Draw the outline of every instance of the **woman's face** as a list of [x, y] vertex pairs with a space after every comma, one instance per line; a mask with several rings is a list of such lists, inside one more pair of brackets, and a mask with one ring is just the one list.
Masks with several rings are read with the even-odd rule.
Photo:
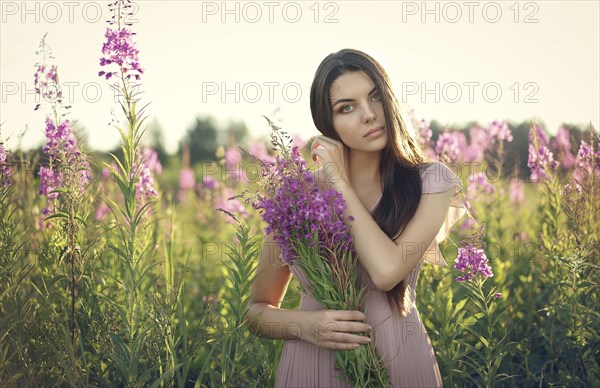
[[[366, 73], [362, 71], [354, 71], [340, 76], [333, 82], [329, 90], [332, 107], [332, 116], [333, 126], [343, 143], [351, 149], [369, 152], [381, 151], [386, 145], [388, 138], [381, 96], [374, 84]], [[370, 130], [384, 128], [370, 134]]]

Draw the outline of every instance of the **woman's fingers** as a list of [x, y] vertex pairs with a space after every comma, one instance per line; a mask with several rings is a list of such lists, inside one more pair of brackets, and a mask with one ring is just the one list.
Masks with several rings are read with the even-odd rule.
[[367, 315], [362, 312], [358, 310], [329, 310], [333, 318], [338, 320], [355, 321], [359, 320], [363, 321], [367, 321]]
[[335, 350], [352, 350], [357, 348], [361, 345], [354, 343], [347, 343], [331, 342], [327, 341], [329, 342], [323, 342], [321, 346], [323, 348]]
[[311, 149], [311, 156], [314, 162], [315, 161], [317, 160], [316, 156], [320, 156], [322, 159], [323, 155], [322, 153], [327, 151], [327, 149], [322, 145], [318, 143], [313, 143], [313, 145]]
[[311, 145], [311, 148], [315, 148], [319, 145], [323, 146], [325, 145], [340, 146], [341, 144], [340, 142], [331, 138], [324, 136], [317, 136], [313, 141]]
[[327, 336], [327, 338], [322, 339], [320, 346], [325, 347], [332, 348], [329, 346], [334, 346], [334, 348], [342, 348], [342, 349], [350, 347], [351, 348], [355, 347], [355, 345], [365, 345], [370, 343], [371, 339], [366, 336], [357, 335], [346, 333], [338, 332], [334, 332], [332, 336]]
[[347, 333], [338, 332], [336, 333], [335, 333], [339, 342], [350, 343], [368, 343], [370, 342], [370, 338], [366, 336]]
[[372, 330], [372, 328], [369, 324], [365, 323], [358, 322], [342, 321], [338, 321], [337, 324], [338, 328], [334, 331], [353, 332], [367, 332]]
[[344, 350], [355, 349], [360, 345], [371, 343], [369, 336], [365, 335], [354, 334], [354, 333], [367, 332], [373, 330], [366, 322], [366, 316], [363, 312], [355, 310], [322, 310], [315, 313], [315, 319], [318, 323], [316, 335], [309, 342], [313, 343], [318, 346], [324, 348]]
[[324, 148], [316, 139], [312, 141], [311, 148], [311, 157], [314, 162], [318, 161], [317, 160], [317, 155], [314, 151], [317, 149], [324, 149]]

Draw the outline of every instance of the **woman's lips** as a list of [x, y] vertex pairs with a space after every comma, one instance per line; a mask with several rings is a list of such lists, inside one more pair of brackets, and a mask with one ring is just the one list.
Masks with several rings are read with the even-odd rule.
[[371, 130], [364, 135], [364, 137], [376, 137], [383, 133], [384, 126], [383, 128], [383, 126], [376, 129]]

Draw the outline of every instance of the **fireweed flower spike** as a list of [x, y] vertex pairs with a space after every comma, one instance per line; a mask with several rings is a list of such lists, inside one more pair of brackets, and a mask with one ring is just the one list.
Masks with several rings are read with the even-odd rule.
[[[165, 311], [158, 304], [180, 303], [171, 298], [175, 283], [172, 276], [156, 270], [155, 266], [165, 263], [165, 273], [174, 274], [174, 259], [170, 253], [166, 254], [167, 259], [162, 260], [158, 240], [158, 217], [155, 213], [157, 201], [156, 197], [161, 192], [156, 188], [152, 173], [160, 173], [161, 167], [153, 150], [143, 149], [142, 140], [146, 128], [145, 124], [147, 104], [141, 106], [137, 88], [143, 86], [138, 83], [142, 70], [137, 59], [138, 52], [132, 39], [133, 33], [126, 27], [131, 24], [126, 22], [133, 4], [126, 0], [118, 0], [108, 6], [113, 13], [105, 35], [106, 41], [102, 47], [103, 56], [100, 60], [100, 67], [108, 66], [99, 73], [105, 80], [114, 77], [114, 84], [110, 85], [118, 98], [118, 103], [127, 121], [122, 125], [115, 119], [112, 123], [121, 136], [122, 157], [111, 154], [115, 167], [107, 162], [103, 162], [117, 185], [124, 202], [120, 203], [109, 197], [104, 199], [114, 217], [112, 221], [108, 245], [116, 258], [114, 265], [119, 274], [120, 280], [114, 284], [116, 294], [122, 303], [106, 305], [114, 319], [114, 333], [109, 337], [107, 367], [115, 371], [115, 378], [129, 385], [142, 386], [150, 384], [156, 370], [161, 370], [160, 374], [174, 376], [176, 371], [169, 366], [179, 363], [171, 351], [165, 358], [156, 362], [146, 363], [151, 369], [132, 367], [120, 367], [124, 360], [132, 360], [137, 363], [140, 358], [150, 357], [144, 344], [158, 332], [150, 332], [146, 329], [156, 324], [157, 317]], [[172, 242], [170, 234], [167, 238]]]
[[140, 76], [144, 71], [140, 66], [138, 56], [139, 52], [133, 40], [134, 32], [126, 27], [133, 25], [127, 21], [127, 17], [133, 15], [133, 5], [131, 0], [117, 0], [108, 5], [112, 15], [105, 34], [106, 40], [102, 47], [102, 56], [100, 60], [100, 67], [113, 66], [112, 71], [101, 71], [97, 74], [108, 80], [114, 75], [119, 79], [120, 85], [110, 85], [120, 96], [119, 102], [128, 119], [129, 129], [127, 133], [119, 128], [118, 123], [114, 117], [111, 122], [120, 132], [122, 138], [127, 147], [124, 164], [117, 160], [118, 169], [108, 166], [115, 178], [124, 182], [132, 178], [135, 183], [135, 200], [129, 197], [127, 207], [133, 209], [134, 201], [137, 211], [147, 204], [152, 199], [158, 197], [158, 192], [155, 187], [154, 174], [160, 175], [162, 168], [153, 149], [141, 149], [139, 144], [145, 130], [142, 125], [146, 118], [144, 112], [147, 105], [139, 109], [136, 105], [139, 100], [139, 84], [131, 82], [130, 78], [134, 77], [136, 81], [140, 81]]
[[[39, 172], [40, 182], [38, 194], [47, 197], [53, 207], [59, 206], [54, 202], [59, 196], [59, 189], [71, 191], [69, 198], [78, 201], [73, 196], [79, 198], [87, 185], [91, 180], [89, 164], [86, 156], [82, 154], [78, 147], [76, 138], [73, 132], [72, 123], [67, 119], [62, 111], [70, 108], [62, 104], [57, 66], [47, 64], [48, 59], [52, 57], [50, 48], [46, 42], [46, 34], [40, 42], [40, 48], [36, 53], [42, 57], [42, 62], [37, 64], [34, 80], [36, 94], [50, 104], [51, 112], [45, 119], [45, 133], [47, 142], [42, 151], [49, 156], [48, 166], [41, 166]], [[44, 216], [53, 214], [49, 206], [41, 210]], [[40, 109], [39, 103], [34, 110]], [[69, 204], [63, 204], [68, 208]]]
[[536, 125], [531, 130], [529, 134], [529, 151], [528, 166], [531, 170], [531, 178], [533, 181], [549, 179], [552, 171], [557, 169], [559, 163], [554, 160], [554, 156], [549, 147], [549, 141], [548, 137], [541, 126]]
[[128, 79], [133, 76], [136, 80], [140, 80], [140, 76], [144, 71], [140, 66], [138, 56], [139, 51], [135, 46], [133, 39], [134, 33], [123, 26], [132, 26], [132, 23], [126, 23], [126, 16], [133, 15], [131, 0], [118, 0], [113, 3], [109, 4], [109, 8], [113, 13], [109, 25], [116, 25], [116, 29], [107, 28], [105, 35], [106, 41], [102, 47], [102, 53], [104, 56], [100, 58], [100, 66], [107, 66], [117, 64], [117, 71], [99, 71], [98, 76], [104, 76], [106, 80], [110, 79], [113, 75], [120, 75]]
[[[464, 138], [464, 134], [461, 134], [457, 132], [445, 132], [440, 134], [435, 148], [435, 152], [440, 155], [443, 154], [447, 156], [450, 161], [457, 161], [460, 154], [461, 144], [462, 142], [463, 148], [466, 141]], [[461, 135], [462, 135], [462, 139], [460, 139]]]
[[460, 282], [463, 281], [469, 281], [478, 273], [485, 277], [492, 277], [493, 275], [492, 271], [488, 264], [488, 260], [483, 249], [479, 249], [470, 245], [468, 242], [465, 247], [458, 247], [458, 255], [455, 261], [456, 263], [454, 267], [462, 272], [466, 271], [466, 275], [457, 277], [456, 280]]
[[194, 172], [190, 167], [185, 167], [180, 170], [179, 175], [179, 188], [177, 196], [179, 202], [184, 202], [188, 193], [193, 190], [196, 185], [195, 176]]
[[[76, 302], [80, 279], [84, 277], [80, 270], [87, 267], [90, 257], [79, 248], [88, 245], [88, 241], [80, 234], [81, 226], [85, 226], [86, 210], [86, 188], [92, 179], [87, 155], [80, 151], [71, 123], [66, 117], [65, 111], [71, 107], [62, 104], [57, 66], [47, 64], [48, 58], [52, 58], [45, 34], [40, 43], [40, 50], [36, 53], [42, 56], [42, 62], [36, 65], [37, 69], [34, 78], [36, 97], [41, 97], [49, 103], [51, 112], [45, 117], [45, 133], [47, 142], [42, 151], [48, 156], [48, 166], [40, 166], [39, 173], [40, 181], [39, 194], [46, 197], [48, 206], [41, 210], [42, 217], [39, 221], [40, 230], [50, 226], [56, 226], [55, 234], [57, 243], [62, 252], [63, 262], [69, 267], [62, 269], [71, 275], [67, 277], [70, 293], [70, 305], [69, 327], [72, 352], [75, 353], [77, 344], [76, 315]], [[38, 104], [33, 110], [38, 110], [42, 104]], [[49, 223], [50, 218], [54, 224]]]
[[[138, 201], [143, 202], [147, 201], [151, 197], [158, 197], [158, 193], [154, 186], [154, 178], [153, 173], [159, 175], [162, 171], [162, 166], [155, 151], [149, 148], [145, 148], [140, 153], [141, 166], [139, 179], [136, 185], [136, 194]], [[135, 173], [135, 162], [134, 164], [134, 175]]]
[[494, 120], [488, 127], [488, 132], [489, 140], [492, 144], [496, 142], [501, 142], [503, 141], [512, 142], [513, 138], [512, 134], [508, 126], [505, 121]]
[[[34, 76], [34, 89], [36, 94], [44, 99], [44, 101], [54, 103], [61, 103], [60, 99], [62, 95], [60, 88], [58, 88], [58, 80], [57, 65], [47, 65], [49, 60], [54, 59], [51, 48], [46, 42], [47, 32], [40, 41], [39, 50], [35, 53], [42, 58], [42, 62], [34, 64], [36, 69]], [[41, 106], [39, 101], [33, 110], [38, 110]]]
[[[466, 342], [463, 357], [468, 360], [471, 365], [478, 370], [484, 370], [495, 363], [500, 364], [510, 348], [515, 343], [507, 341], [506, 328], [502, 327], [499, 323], [507, 320], [506, 315], [508, 310], [502, 301], [503, 295], [494, 286], [484, 287], [486, 279], [494, 276], [488, 262], [485, 252], [486, 245], [484, 239], [485, 224], [482, 224], [473, 234], [462, 241], [459, 248], [454, 268], [466, 274], [455, 279], [465, 291], [467, 296], [465, 302], [471, 303], [475, 313], [469, 318], [474, 321], [464, 327], [469, 334], [473, 335], [476, 340], [476, 344]], [[491, 374], [482, 386], [493, 386], [502, 379]]]

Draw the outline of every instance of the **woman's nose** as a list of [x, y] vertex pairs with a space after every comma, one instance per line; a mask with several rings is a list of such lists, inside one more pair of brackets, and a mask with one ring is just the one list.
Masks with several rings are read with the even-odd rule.
[[371, 106], [367, 104], [364, 114], [364, 118], [365, 122], [367, 122], [375, 119], [375, 111], [372, 106]]

